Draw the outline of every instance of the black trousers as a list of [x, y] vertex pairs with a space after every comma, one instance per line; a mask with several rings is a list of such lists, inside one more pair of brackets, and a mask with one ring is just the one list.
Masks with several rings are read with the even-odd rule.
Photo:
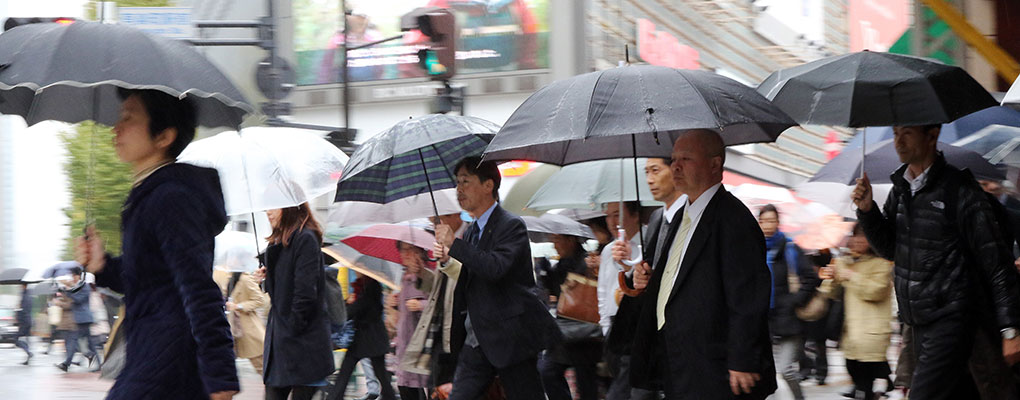
[[863, 393], [864, 399], [869, 400], [874, 399], [873, 386], [874, 379], [884, 379], [888, 380], [891, 373], [891, 370], [887, 362], [882, 361], [872, 362], [864, 362], [848, 359], [846, 361], [846, 368], [854, 383], [854, 388], [855, 392]]
[[428, 400], [427, 397], [426, 392], [424, 388], [418, 388], [403, 386], [398, 386], [398, 391], [400, 395], [401, 400]]
[[265, 400], [287, 400], [289, 395], [291, 400], [311, 400], [317, 391], [318, 387], [306, 386], [297, 386], [275, 387], [265, 386]]
[[531, 358], [514, 365], [501, 368], [497, 368], [493, 366], [478, 347], [464, 346], [460, 353], [453, 383], [453, 391], [449, 400], [476, 400], [483, 395], [496, 376], [498, 376], [509, 400], [527, 400], [544, 399], [545, 395], [537, 366], [537, 358]]
[[817, 321], [809, 322], [804, 322], [804, 335], [805, 343], [799, 356], [800, 374], [806, 378], [813, 376], [820, 381], [826, 380], [828, 370], [826, 341], [827, 337], [826, 327], [828, 322], [828, 318], [823, 318]]
[[963, 315], [950, 315], [927, 325], [912, 325], [914, 350], [916, 355], [916, 364], [910, 388], [910, 398], [930, 400], [947, 399], [976, 399], [980, 397], [968, 367], [968, 363], [974, 343], [976, 331], [975, 322], [972, 317]]
[[[356, 366], [361, 359], [355, 357], [345, 356], [337, 374], [336, 382], [328, 389], [328, 400], [342, 400], [348, 384]], [[396, 400], [396, 394], [392, 384], [391, 376], [386, 369], [385, 360], [384, 356], [370, 357], [373, 370], [381, 386], [381, 399], [386, 400]]]
[[[586, 362], [564, 364], [556, 361], [547, 351], [539, 360], [539, 368], [543, 385], [549, 400], [573, 400], [564, 374], [568, 368], [574, 368], [577, 388], [580, 395], [580, 400], [597, 400], [598, 396], [597, 367], [597, 360], [585, 360]], [[577, 350], [573, 349], [563, 350], [571, 360], [586, 358], [581, 355], [577, 357], [569, 357]]]

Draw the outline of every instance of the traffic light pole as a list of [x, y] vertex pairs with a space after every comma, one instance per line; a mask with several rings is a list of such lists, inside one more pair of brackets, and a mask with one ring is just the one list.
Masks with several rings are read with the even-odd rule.
[[348, 42], [348, 32], [346, 0], [340, 0], [340, 15], [343, 32], [343, 49], [342, 72], [343, 86], [342, 84], [343, 107], [343, 116], [345, 129], [350, 128], [349, 89], [349, 80], [348, 57], [349, 53]]

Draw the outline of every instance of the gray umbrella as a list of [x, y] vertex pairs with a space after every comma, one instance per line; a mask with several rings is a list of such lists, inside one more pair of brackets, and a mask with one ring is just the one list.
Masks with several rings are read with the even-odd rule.
[[990, 125], [973, 134], [953, 143], [953, 145], [979, 153], [993, 164], [1004, 164], [1013, 167], [1020, 167], [1020, 127], [997, 125]]
[[751, 88], [723, 76], [707, 71], [683, 70], [647, 65], [637, 65], [610, 69], [581, 75], [552, 83], [533, 94], [514, 112], [486, 149], [485, 160], [524, 159], [559, 165], [595, 160], [628, 157], [671, 157], [673, 140], [679, 131], [695, 129], [718, 130], [727, 145], [774, 141], [782, 131], [796, 124], [792, 119]]
[[[961, 169], [967, 168], [979, 179], [1004, 180], [1005, 176], [998, 168], [990, 163], [975, 152], [938, 141], [937, 149], [943, 153], [948, 163]], [[890, 174], [902, 165], [892, 139], [877, 143], [874, 148], [868, 152], [867, 157], [868, 162], [864, 169], [873, 184], [891, 183]], [[855, 185], [856, 179], [860, 177], [860, 171], [862, 160], [856, 153], [842, 153], [830, 161], [817, 172], [808, 182], [835, 182], [847, 185]]]
[[0, 34], [0, 113], [22, 115], [30, 125], [47, 120], [55, 120], [73, 123], [89, 120], [112, 126], [119, 118], [121, 101], [117, 93], [118, 88], [133, 89], [155, 89], [176, 97], [192, 99], [197, 107], [199, 125], [210, 127], [238, 127], [244, 115], [254, 111], [234, 85], [207, 59], [185, 43], [145, 33], [129, 26], [78, 21], [71, 24], [28, 24]]
[[595, 239], [593, 231], [587, 226], [564, 215], [552, 214], [547, 213], [538, 217], [528, 216], [521, 217], [526, 224], [530, 240], [537, 243], [546, 242], [550, 242], [552, 234], [572, 236], [587, 239]]

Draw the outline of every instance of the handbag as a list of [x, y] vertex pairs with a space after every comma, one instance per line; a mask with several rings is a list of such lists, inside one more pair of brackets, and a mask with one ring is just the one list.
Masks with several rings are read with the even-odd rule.
[[[498, 377], [495, 377], [492, 383], [490, 384], [485, 393], [479, 400], [504, 400], [507, 398], [504, 390]], [[433, 389], [430, 398], [432, 400], [447, 400], [452, 392], [452, 384], [447, 391], [445, 387], [441, 386]]]
[[599, 320], [598, 305], [598, 284], [597, 280], [588, 278], [583, 275], [568, 271], [565, 281], [561, 286], [561, 293], [557, 302], [557, 315], [561, 317], [594, 324], [598, 324]]
[[598, 324], [563, 318], [556, 318], [555, 320], [564, 339], [564, 343], [570, 343], [593, 340], [594, 341], [601, 340], [603, 337], [601, 328]]
[[229, 321], [232, 337], [236, 339], [244, 336], [239, 312], [236, 310], [230, 313]]

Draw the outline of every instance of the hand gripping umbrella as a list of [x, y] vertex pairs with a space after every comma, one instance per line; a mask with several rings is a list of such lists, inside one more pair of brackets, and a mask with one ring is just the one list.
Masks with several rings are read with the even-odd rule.
[[671, 158], [673, 140], [684, 130], [707, 129], [718, 131], [726, 145], [774, 141], [782, 131], [796, 124], [793, 120], [754, 90], [731, 79], [707, 71], [681, 70], [658, 66], [640, 65], [621, 67], [584, 74], [552, 83], [533, 94], [514, 112], [486, 149], [484, 160], [524, 159], [559, 165], [606, 159], [631, 158], [646, 157]]

